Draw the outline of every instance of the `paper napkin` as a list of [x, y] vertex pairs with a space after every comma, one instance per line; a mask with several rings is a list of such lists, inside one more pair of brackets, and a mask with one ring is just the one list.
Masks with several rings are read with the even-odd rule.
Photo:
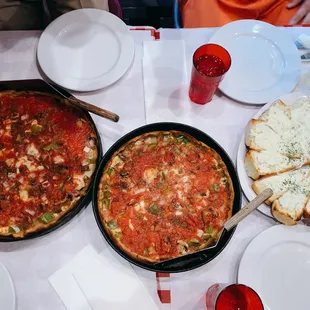
[[53, 287], [63, 302], [65, 306], [68, 310], [92, 310], [84, 295], [79, 286], [72, 275], [74, 272], [89, 262], [96, 258], [98, 254], [90, 244], [81, 251], [67, 264], [57, 271], [48, 279], [50, 283]]
[[128, 309], [143, 310], [145, 309], [152, 310], [158, 309], [155, 303], [129, 263], [120, 257], [110, 249], [106, 249], [98, 255], [94, 248], [89, 244], [68, 263], [49, 277], [49, 281], [61, 299], [68, 310], [95, 310], [99, 309], [118, 310]]
[[190, 118], [189, 119], [191, 105], [187, 95], [188, 91], [188, 80], [185, 57], [185, 48], [184, 41], [180, 40], [156, 41], [144, 42], [143, 67], [145, 101], [146, 117], [147, 123], [163, 121], [182, 121], [189, 124]]
[[130, 265], [123, 259], [112, 253], [110, 249], [106, 249], [97, 256], [88, 261], [88, 264], [74, 271], [73, 275], [79, 286], [83, 292], [93, 310], [100, 310], [104, 309], [115, 310], [131, 309], [140, 310], [153, 310], [157, 309], [156, 305]]

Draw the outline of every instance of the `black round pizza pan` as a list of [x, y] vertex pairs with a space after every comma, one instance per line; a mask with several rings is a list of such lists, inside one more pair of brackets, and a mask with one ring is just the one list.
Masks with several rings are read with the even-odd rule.
[[98, 188], [103, 171], [106, 165], [114, 153], [128, 141], [140, 135], [155, 131], [164, 131], [177, 130], [187, 133], [215, 150], [221, 157], [223, 161], [226, 165], [232, 181], [235, 194], [233, 205], [233, 214], [237, 213], [241, 207], [241, 190], [238, 176], [231, 160], [226, 152], [218, 143], [205, 133], [193, 127], [183, 124], [167, 122], [161, 123], [154, 123], [136, 129], [119, 139], [105, 154], [97, 170], [93, 187], [93, 211], [99, 228], [104, 237], [111, 247], [120, 255], [129, 262], [146, 270], [157, 272], [175, 273], [188, 271], [199, 267], [211, 261], [222, 252], [230, 240], [235, 230], [235, 228], [229, 232], [225, 231], [221, 237], [216, 248], [208, 249], [191, 255], [180, 257], [170, 262], [165, 262], [154, 264], [153, 263], [141, 262], [128, 255], [117, 246], [106, 231], [99, 214], [97, 200]]
[[22, 238], [16, 238], [12, 236], [0, 236], [0, 242], [11, 242], [27, 240], [32, 239], [43, 236], [52, 232], [59, 228], [67, 223], [75, 216], [85, 207], [91, 202], [92, 196], [92, 188], [97, 169], [99, 168], [99, 165], [102, 158], [103, 152], [102, 145], [99, 133], [93, 120], [89, 113], [87, 111], [83, 111], [83, 112], [94, 130], [97, 138], [98, 156], [96, 164], [96, 169], [93, 174], [91, 182], [89, 187], [83, 198], [78, 202], [77, 206], [73, 208], [73, 209], [62, 217], [58, 222], [51, 226], [45, 229], [40, 230], [37, 232], [30, 233]]

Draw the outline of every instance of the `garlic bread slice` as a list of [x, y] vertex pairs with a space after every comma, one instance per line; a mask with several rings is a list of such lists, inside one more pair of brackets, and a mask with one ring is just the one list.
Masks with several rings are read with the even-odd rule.
[[274, 151], [269, 150], [265, 150], [260, 152], [252, 150], [250, 150], [246, 153], [245, 160], [245, 168], [248, 176], [255, 180], [263, 176], [272, 175], [281, 173], [299, 168], [307, 164], [309, 164], [310, 160], [303, 158], [291, 158]]

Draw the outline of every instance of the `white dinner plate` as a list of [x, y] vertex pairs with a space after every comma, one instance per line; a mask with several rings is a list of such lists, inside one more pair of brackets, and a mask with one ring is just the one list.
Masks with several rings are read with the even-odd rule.
[[134, 42], [129, 30], [123, 21], [114, 15], [103, 10], [91, 9], [78, 9], [61, 16], [52, 22], [45, 30], [40, 37], [37, 50], [37, 57], [40, 66], [49, 79], [65, 88], [78, 91], [90, 91], [97, 90], [110, 85], [115, 82], [123, 76], [129, 68], [132, 62], [134, 54]]
[[[249, 201], [253, 200], [257, 196], [252, 187], [253, 181], [247, 174], [245, 168], [244, 161], [247, 150], [245, 143], [245, 134], [243, 134], [240, 143], [238, 150], [237, 157], [237, 170], [242, 190], [244, 194]], [[294, 92], [282, 96], [278, 98], [283, 101], [287, 106], [292, 105], [297, 99], [301, 99], [308, 96], [300, 92]], [[265, 204], [263, 204], [257, 209], [266, 215], [273, 218], [270, 207]], [[272, 100], [258, 111], [253, 118], [256, 119], [260, 117], [262, 113], [268, 109], [272, 104], [275, 100]]]
[[244, 253], [240, 263], [238, 274], [238, 282], [247, 285], [256, 291], [261, 298], [264, 304], [265, 310], [310, 310], [309, 288], [310, 270], [310, 228], [303, 225], [291, 226], [277, 225], [258, 235], [249, 245]]
[[293, 90], [299, 79], [301, 71], [301, 60], [297, 49], [292, 39], [285, 34], [282, 30], [274, 26], [264, 22], [253, 20], [242, 20], [227, 24], [219, 29], [212, 37], [209, 42], [218, 44], [226, 48], [231, 55], [232, 63], [231, 67], [225, 76], [219, 87], [222, 92], [235, 100], [251, 104], [263, 104]]
[[11, 310], [15, 310], [15, 291], [14, 287], [13, 282], [9, 273], [2, 263], [0, 263], [0, 309]]

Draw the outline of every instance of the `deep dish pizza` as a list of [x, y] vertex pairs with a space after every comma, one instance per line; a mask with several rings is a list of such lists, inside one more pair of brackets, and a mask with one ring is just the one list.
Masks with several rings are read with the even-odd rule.
[[217, 240], [226, 220], [231, 217], [234, 197], [234, 192], [231, 179], [226, 166], [219, 155], [212, 149], [185, 133], [176, 131], [159, 131], [145, 134], [129, 141], [113, 155], [105, 167], [100, 182], [98, 192], [98, 205], [100, 217], [107, 231], [117, 245], [129, 255], [141, 261], [155, 262], [176, 257], [197, 251], [206, 247]]
[[67, 101], [59, 97], [47, 93], [7, 91], [0, 93], [0, 235], [4, 236], [9, 235], [16, 237], [22, 237], [29, 233], [41, 230], [55, 224], [65, 214], [77, 205], [78, 201], [84, 196], [90, 184], [93, 173], [95, 169], [98, 152], [96, 133], [83, 112], [68, 105]]

